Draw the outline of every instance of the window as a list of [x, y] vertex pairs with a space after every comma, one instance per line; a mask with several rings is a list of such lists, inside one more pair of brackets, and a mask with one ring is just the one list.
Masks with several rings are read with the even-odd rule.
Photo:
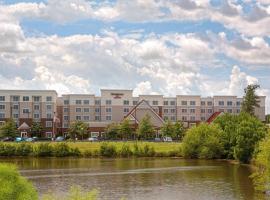
[[40, 117], [40, 115], [36, 113], [35, 112], [34, 117], [35, 119], [39, 119]]
[[5, 113], [0, 113], [0, 118], [5, 118]]
[[52, 127], [52, 121], [46, 121], [46, 127]]
[[100, 116], [95, 116], [95, 121], [100, 121]]
[[190, 121], [195, 121], [195, 116], [190, 116]]
[[170, 104], [171, 106], [175, 106], [176, 104], [176, 102], [175, 101], [171, 101]]
[[164, 101], [163, 104], [167, 106], [168, 105], [168, 101]]
[[194, 101], [190, 101], [190, 105], [196, 105], [196, 102]]
[[23, 110], [23, 114], [27, 114], [31, 112], [30, 111], [29, 108], [24, 108]]
[[168, 109], [164, 109], [164, 113], [168, 113]]
[[63, 117], [65, 121], [68, 121], [69, 120], [69, 116], [65, 116]]
[[23, 101], [27, 102], [28, 100], [29, 102], [29, 96], [23, 96]]
[[187, 117], [186, 116], [182, 116], [182, 121], [187, 121]]
[[110, 108], [106, 108], [106, 112], [108, 113], [112, 112], [112, 109]]
[[52, 100], [52, 96], [47, 96], [46, 99], [47, 102], [51, 102]]
[[208, 113], [212, 113], [212, 109], [208, 109]]
[[138, 101], [133, 101], [133, 105], [137, 105]]
[[129, 112], [129, 108], [124, 108], [124, 113], [128, 113]]
[[19, 96], [12, 96], [12, 101], [17, 102], [19, 102]]
[[48, 110], [52, 110], [52, 105], [46, 105], [46, 109]]
[[75, 108], [76, 112], [81, 112], [82, 111], [81, 108], [76, 108], [76, 110]]
[[158, 101], [152, 101], [152, 105], [158, 105]]
[[123, 103], [125, 105], [129, 105], [129, 101], [128, 100], [124, 100]]
[[76, 116], [76, 120], [81, 120], [81, 116]]
[[238, 100], [236, 103], [237, 106], [240, 106], [241, 104], [240, 100], [239, 102]]
[[87, 113], [91, 112], [90, 111], [90, 108], [84, 108], [84, 112]]
[[201, 109], [201, 113], [205, 113], [205, 109]]
[[167, 121], [169, 119], [168, 116], [164, 116], [164, 121]]
[[111, 105], [112, 103], [112, 101], [110, 100], [106, 100], [106, 105]]
[[195, 109], [190, 109], [190, 113], [195, 113]]
[[240, 109], [237, 109], [236, 112], [239, 113], [240, 113]]
[[47, 115], [46, 115], [48, 119], [51, 119], [52, 117], [52, 113], [47, 113]]
[[19, 108], [19, 105], [15, 104], [17, 105], [13, 105], [13, 109], [16, 110], [20, 109]]
[[17, 113], [13, 114], [13, 118], [16, 119], [20, 118], [19, 117], [19, 114], [15, 114]]
[[81, 100], [76, 100], [75, 103], [77, 105], [81, 105], [82, 101], [81, 103]]
[[34, 105], [34, 110], [39, 110], [40, 108], [40, 106], [38, 105]]
[[181, 101], [181, 105], [187, 105], [187, 101]]
[[219, 101], [218, 104], [220, 106], [224, 106], [224, 101]]
[[232, 101], [227, 101], [227, 106], [232, 106], [233, 105]]
[[5, 110], [5, 105], [0, 105], [0, 110]]
[[207, 104], [208, 106], [212, 106], [212, 102], [210, 101], [208, 101]]
[[91, 101], [87, 100], [82, 101], [84, 102], [84, 105], [89, 105], [91, 103], [89, 102]]
[[65, 113], [69, 112], [69, 108], [66, 108], [65, 106], [64, 111]]
[[171, 109], [171, 113], [175, 113], [176, 110], [175, 109]]
[[65, 128], [69, 128], [69, 124], [67, 123], [63, 123], [63, 127]]
[[182, 113], [187, 113], [187, 109], [182, 109]]
[[39, 102], [40, 101], [40, 97], [38, 96], [34, 96], [33, 99], [34, 102]]
[[95, 100], [95, 105], [100, 105], [100, 103], [101, 105], [100, 100]]
[[98, 113], [100, 112], [100, 108], [95, 108], [95, 112]]
[[106, 116], [106, 120], [109, 121], [111, 121], [112, 117], [113, 116]]
[[69, 104], [69, 100], [64, 100], [64, 105], [68, 105]]
[[0, 101], [5, 101], [5, 96], [0, 96]]
[[227, 111], [228, 113], [232, 113], [232, 109], [228, 109]]
[[205, 117], [203, 115], [201, 118], [201, 121], [205, 121]]
[[85, 121], [89, 121], [90, 120], [90, 116], [83, 116], [83, 120]]
[[171, 121], [175, 121], [176, 119], [176, 117], [175, 116], [171, 116]]
[[201, 101], [201, 106], [205, 106], [205, 101]]

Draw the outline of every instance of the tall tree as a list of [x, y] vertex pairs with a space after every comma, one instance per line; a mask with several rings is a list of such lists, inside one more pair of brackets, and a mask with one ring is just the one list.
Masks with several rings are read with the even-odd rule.
[[3, 124], [5, 125], [2, 125], [0, 129], [0, 133], [1, 137], [14, 137], [18, 136], [18, 132], [19, 133], [17, 129], [15, 121], [13, 119], [9, 119], [8, 121]]
[[112, 123], [108, 125], [107, 126], [105, 130], [106, 138], [109, 139], [118, 139], [120, 137], [119, 132], [119, 124], [117, 123]]
[[242, 112], [244, 112], [249, 113], [249, 114], [254, 116], [255, 112], [255, 107], [259, 107], [259, 98], [256, 94], [256, 89], [260, 88], [260, 86], [256, 84], [252, 85], [248, 85], [244, 90], [245, 94], [243, 98], [242, 107]]
[[161, 132], [163, 136], [164, 137], [168, 136], [173, 137], [174, 131], [174, 126], [170, 120], [166, 120], [166, 121], [161, 128]]
[[154, 138], [155, 130], [151, 122], [150, 116], [147, 113], [140, 122], [137, 130], [137, 135], [138, 133], [139, 138], [148, 139], [152, 139]]
[[119, 130], [120, 133], [122, 137], [122, 139], [126, 139], [131, 138], [132, 134], [132, 128], [129, 120], [128, 119], [124, 119], [120, 125]]
[[86, 134], [87, 136], [88, 130], [88, 126], [89, 128], [88, 124], [87, 124], [82, 121], [76, 121], [72, 123], [68, 131], [69, 134], [71, 138], [75, 139], [77, 137], [81, 137], [82, 140]]
[[182, 142], [182, 140], [184, 136], [184, 130], [185, 132], [184, 123], [183, 125], [182, 121], [178, 121], [174, 124], [174, 128], [172, 137], [178, 139], [180, 139]]
[[31, 127], [31, 132], [32, 136], [41, 137], [41, 133], [42, 133], [44, 129], [41, 123], [39, 122], [33, 122], [32, 126]]

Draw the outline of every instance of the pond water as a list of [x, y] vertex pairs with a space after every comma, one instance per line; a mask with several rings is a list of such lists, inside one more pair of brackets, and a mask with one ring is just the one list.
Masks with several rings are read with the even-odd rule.
[[231, 164], [224, 161], [191, 160], [168, 158], [151, 158], [129, 159], [103, 159], [69, 158], [15, 158], [11, 159], [1, 159], [0, 162], [9, 162], [18, 164], [21, 174], [31, 180], [37, 188], [40, 195], [50, 192], [54, 193], [60, 196], [65, 195], [71, 186], [78, 185], [87, 191], [94, 189], [98, 189], [100, 199], [119, 199], [124, 198], [128, 200], [167, 200], [171, 199], [184, 200], [232, 200], [236, 199], [253, 200], [268, 199], [263, 195], [255, 192], [253, 186], [251, 179], [249, 177], [252, 172], [249, 166]]

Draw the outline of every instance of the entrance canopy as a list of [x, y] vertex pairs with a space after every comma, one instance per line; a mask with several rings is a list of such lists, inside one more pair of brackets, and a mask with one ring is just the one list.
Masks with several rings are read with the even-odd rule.
[[24, 123], [19, 126], [21, 127], [18, 127], [18, 130], [29, 130], [30, 128], [28, 124], [24, 122], [22, 122]]

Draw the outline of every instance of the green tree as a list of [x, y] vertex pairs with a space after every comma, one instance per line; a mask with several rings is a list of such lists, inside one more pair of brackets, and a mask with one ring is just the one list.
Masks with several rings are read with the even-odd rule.
[[172, 137], [178, 139], [180, 139], [181, 142], [184, 136], [184, 133], [185, 129], [183, 123], [180, 121], [176, 121], [175, 125], [174, 123], [174, 128]]
[[161, 132], [163, 137], [170, 136], [168, 137], [173, 137], [174, 135], [174, 127], [173, 123], [169, 120], [166, 120], [162, 127], [161, 128]]
[[31, 128], [31, 132], [32, 136], [41, 137], [42, 135], [42, 133], [44, 129], [41, 123], [39, 122], [33, 122]]
[[270, 114], [269, 114], [267, 115], [266, 116], [266, 123], [268, 123], [269, 125], [270, 121]]
[[245, 88], [244, 92], [245, 94], [243, 98], [242, 106], [241, 111], [244, 112], [251, 114], [249, 115], [254, 115], [255, 113], [255, 107], [259, 107], [259, 98], [256, 94], [256, 89], [260, 88], [260, 86], [256, 84], [254, 85], [249, 85]]
[[2, 125], [0, 129], [0, 133], [1, 137], [16, 137], [18, 134], [18, 129], [17, 129], [15, 121], [13, 119], [9, 119], [8, 121], [3, 124], [5, 125]]
[[124, 119], [120, 125], [119, 130], [120, 133], [122, 137], [122, 139], [127, 139], [132, 137], [132, 131], [133, 133], [132, 129], [129, 119]]
[[27, 181], [24, 177], [21, 176], [14, 165], [8, 164], [0, 164], [0, 186], [1, 184], [0, 191], [0, 200], [38, 200], [38, 196], [36, 191], [31, 183]]
[[155, 130], [151, 122], [150, 116], [147, 113], [142, 119], [139, 124], [137, 131], [138, 137], [144, 139], [152, 139], [154, 138]]
[[119, 129], [119, 124], [117, 123], [112, 123], [108, 125], [107, 126], [105, 130], [106, 138], [107, 139], [116, 139], [120, 138]]
[[223, 155], [223, 145], [221, 137], [223, 133], [223, 131], [217, 125], [213, 124], [210, 125], [206, 124], [200, 124], [199, 126], [193, 127], [187, 131], [186, 135], [183, 140], [182, 148], [183, 154], [185, 157], [192, 158], [204, 158], [208, 159], [221, 158]]
[[82, 140], [86, 134], [87, 136], [88, 130], [88, 126], [89, 128], [88, 124], [87, 124], [82, 121], [76, 121], [72, 123], [68, 131], [69, 134], [71, 138], [75, 139], [77, 137], [81, 137]]

